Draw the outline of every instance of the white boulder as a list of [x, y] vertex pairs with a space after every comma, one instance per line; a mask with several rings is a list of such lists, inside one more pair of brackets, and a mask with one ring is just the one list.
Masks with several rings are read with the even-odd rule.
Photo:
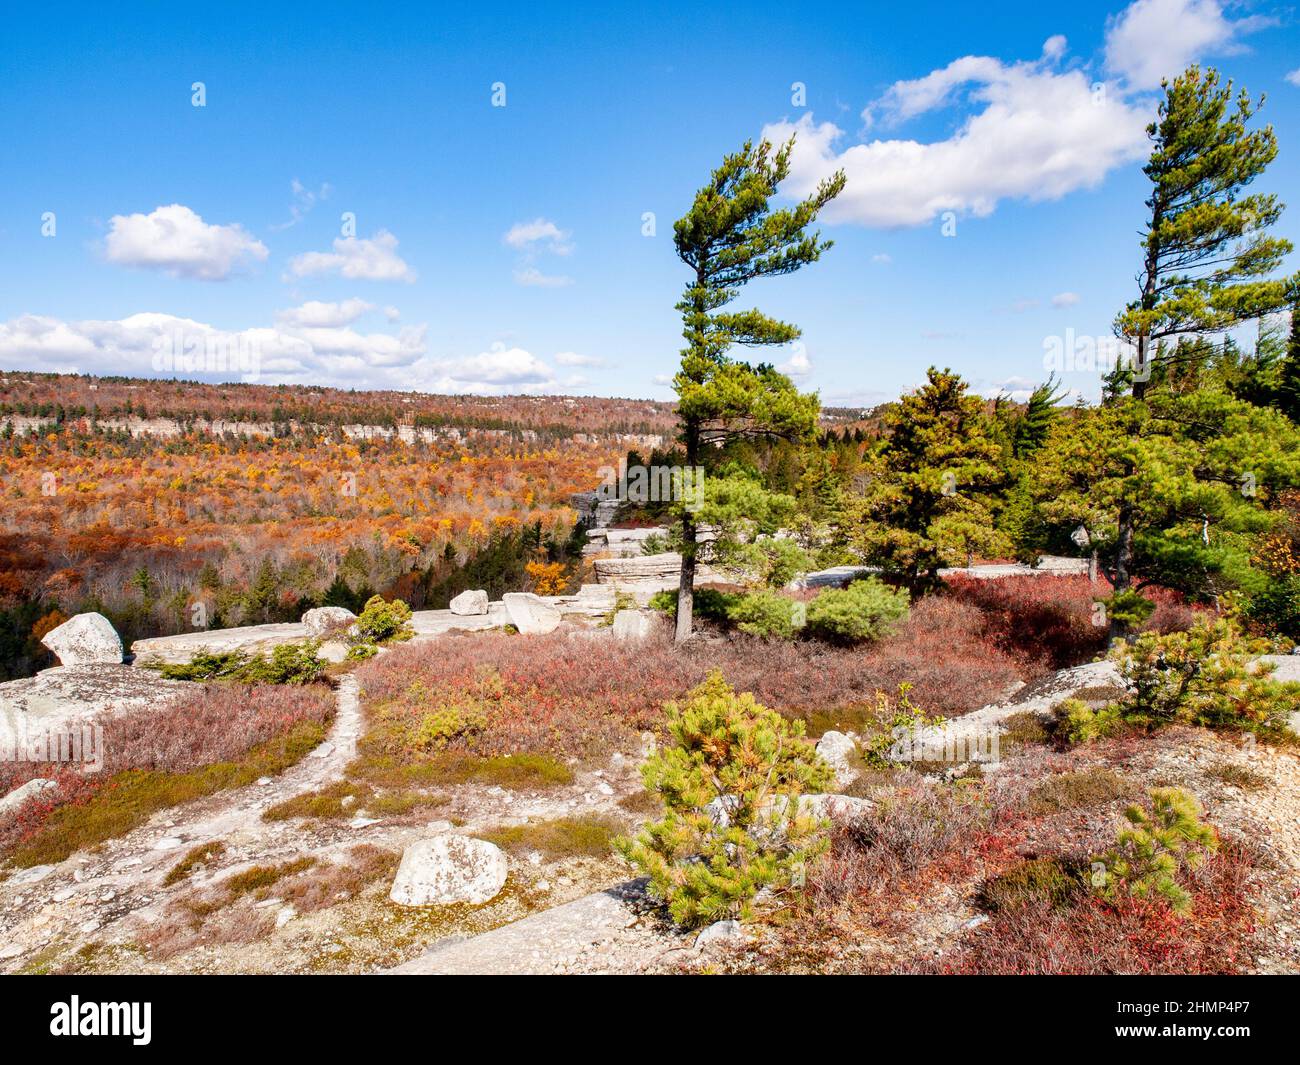
[[549, 633], [558, 627], [562, 619], [561, 612], [533, 593], [506, 593], [502, 598], [511, 623], [523, 635], [537, 635]]
[[621, 639], [642, 640], [648, 637], [653, 633], [655, 625], [655, 619], [647, 613], [637, 610], [626, 609], [617, 611], [613, 619], [612, 632], [615, 637]]
[[465, 836], [450, 834], [415, 842], [405, 849], [389, 895], [392, 901], [400, 905], [413, 907], [462, 903], [481, 904], [493, 899], [505, 884], [508, 868], [506, 856], [499, 848], [489, 842]]
[[705, 950], [712, 947], [742, 944], [746, 937], [740, 922], [734, 919], [724, 919], [711, 924], [702, 930], [696, 937], [695, 946], [697, 950]]
[[302, 615], [301, 622], [305, 626], [308, 637], [319, 639], [334, 631], [350, 624], [356, 620], [356, 615], [348, 609], [337, 606], [326, 606], [308, 610]]
[[452, 598], [449, 604], [449, 608], [453, 614], [464, 616], [483, 615], [489, 613], [489, 602], [488, 593], [484, 590], [467, 590]]
[[107, 618], [98, 613], [83, 613], [75, 616], [48, 632], [42, 639], [43, 645], [56, 655], [63, 666], [106, 664], [122, 664], [123, 650], [120, 637]]
[[851, 737], [838, 731], [826, 731], [816, 744], [816, 753], [829, 764], [834, 772], [836, 783], [841, 786], [851, 783], [857, 774], [854, 764], [856, 745]]
[[51, 789], [57, 792], [58, 786], [55, 781], [41, 778], [37, 778], [28, 781], [0, 799], [0, 815], [14, 813], [29, 800], [40, 796]]

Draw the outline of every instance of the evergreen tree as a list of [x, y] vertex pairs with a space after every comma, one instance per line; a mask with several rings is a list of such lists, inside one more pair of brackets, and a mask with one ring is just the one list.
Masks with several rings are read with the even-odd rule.
[[851, 544], [865, 562], [881, 565], [887, 573], [899, 576], [914, 593], [934, 588], [940, 566], [966, 564], [973, 553], [1000, 554], [1010, 549], [1009, 543], [993, 526], [990, 496], [1005, 480], [1000, 465], [1002, 450], [994, 438], [980, 399], [966, 395], [966, 385], [957, 374], [932, 367], [927, 372], [928, 384], [913, 394], [904, 396], [885, 418], [889, 434], [873, 478], [855, 508], [856, 523], [850, 535]]
[[[1243, 90], [1232, 113], [1233, 85], [1220, 86], [1218, 72], [1193, 66], [1171, 82], [1166, 81], [1156, 121], [1147, 128], [1154, 147], [1144, 171], [1151, 183], [1139, 295], [1116, 320], [1117, 331], [1137, 344], [1135, 367], [1117, 367], [1108, 384], [1108, 397], [1113, 403], [1131, 386], [1132, 400], [1142, 404], [1152, 386], [1153, 368], [1163, 362], [1201, 358], [1200, 349], [1172, 343], [1190, 334], [1219, 333], [1284, 307], [1300, 283], [1300, 277], [1268, 279], [1292, 248], [1290, 242], [1267, 234], [1284, 207], [1273, 194], [1242, 194], [1276, 156], [1276, 140], [1271, 127], [1250, 131], [1246, 127], [1259, 108]], [[1129, 587], [1140, 501], [1125, 492], [1119, 500], [1113, 562], [1109, 568], [1118, 593]], [[1143, 476], [1130, 459], [1124, 459], [1122, 476], [1139, 484]], [[1133, 413], [1143, 423], [1143, 411]]]
[[1278, 408], [1295, 423], [1300, 424], [1300, 299], [1293, 306], [1291, 311], [1290, 334], [1285, 357], [1282, 363], [1278, 391]]
[[[746, 142], [739, 152], [727, 156], [694, 198], [690, 211], [674, 224], [676, 254], [694, 274], [677, 307], [683, 317], [686, 345], [675, 381], [686, 466], [699, 466], [706, 446], [734, 436], [809, 438], [814, 431], [819, 404], [816, 397], [801, 395], [789, 379], [769, 364], [750, 365], [727, 357], [732, 344], [757, 347], [790, 343], [801, 335], [798, 328], [754, 310], [726, 311], [745, 284], [756, 279], [792, 273], [819, 258], [832, 244], [807, 231], [821, 209], [843, 190], [845, 179], [842, 171], [822, 182], [813, 194], [789, 209], [772, 210], [770, 200], [789, 173], [793, 139], [774, 152], [769, 142]], [[682, 562], [675, 637], [680, 641], [690, 636], [697, 550], [696, 521], [689, 508], [681, 507]]]

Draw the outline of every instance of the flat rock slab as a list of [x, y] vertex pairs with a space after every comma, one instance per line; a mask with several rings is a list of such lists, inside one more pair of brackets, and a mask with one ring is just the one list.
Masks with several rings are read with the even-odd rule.
[[645, 906], [644, 881], [634, 881], [546, 910], [485, 933], [436, 945], [427, 953], [388, 972], [399, 975], [545, 975], [566, 972], [638, 973], [648, 970], [669, 950], [690, 948], [693, 941], [660, 931], [639, 915]]
[[434, 637], [450, 631], [476, 631], [502, 627], [511, 623], [502, 603], [490, 603], [487, 613], [468, 615], [454, 613], [450, 609], [438, 610], [414, 611], [411, 617], [411, 626], [417, 637]]
[[301, 623], [283, 623], [210, 630], [137, 640], [131, 647], [137, 665], [181, 664], [189, 662], [197, 651], [216, 654], [240, 651], [251, 654], [267, 652], [277, 646], [308, 640], [307, 626]]
[[0, 738], [11, 741], [25, 729], [29, 738], [42, 731], [57, 729], [74, 722], [142, 709], [155, 709], [195, 689], [195, 685], [188, 682], [166, 680], [152, 672], [123, 665], [88, 665], [51, 668], [31, 677], [0, 684]]

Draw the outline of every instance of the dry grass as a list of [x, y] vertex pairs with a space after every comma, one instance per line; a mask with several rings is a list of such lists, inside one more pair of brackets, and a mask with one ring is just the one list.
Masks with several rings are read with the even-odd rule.
[[218, 860], [224, 855], [226, 848], [223, 841], [215, 841], [192, 848], [167, 874], [163, 882], [164, 886], [171, 886], [190, 877], [196, 868], [204, 867], [210, 862]]
[[516, 854], [540, 853], [545, 859], [554, 860], [581, 856], [608, 857], [612, 851], [613, 840], [624, 831], [624, 826], [611, 816], [583, 815], [520, 825], [498, 827], [479, 834], [482, 838]]
[[1108, 768], [1092, 767], [1081, 771], [1059, 773], [1047, 777], [1032, 788], [1028, 800], [1031, 813], [1047, 815], [1069, 810], [1094, 807], [1134, 795], [1135, 785]]
[[1224, 762], [1210, 768], [1207, 772], [1212, 776], [1224, 783], [1241, 789], [1245, 791], [1254, 791], [1265, 790], [1271, 786], [1272, 782], [1270, 778], [1251, 769], [1232, 763]]
[[448, 800], [447, 796], [416, 791], [378, 791], [366, 784], [344, 779], [315, 791], [304, 792], [269, 808], [262, 814], [263, 820], [274, 821], [298, 818], [324, 820], [350, 819], [363, 810], [371, 817], [397, 817], [422, 809], [444, 805]]

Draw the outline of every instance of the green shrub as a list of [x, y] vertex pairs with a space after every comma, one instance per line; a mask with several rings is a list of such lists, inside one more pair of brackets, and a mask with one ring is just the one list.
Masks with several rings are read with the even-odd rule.
[[873, 716], [875, 730], [858, 744], [866, 764], [875, 768], [895, 768], [899, 764], [896, 754], [896, 745], [907, 740], [916, 733], [942, 725], [945, 719], [941, 716], [931, 715], [910, 700], [911, 683], [904, 682], [899, 684], [897, 696], [891, 697], [880, 691], [875, 692], [876, 704]]
[[1274, 667], [1257, 664], [1254, 659], [1269, 648], [1263, 642], [1244, 639], [1231, 620], [1224, 618], [1213, 621], [1200, 617], [1190, 630], [1161, 635], [1148, 632], [1115, 648], [1110, 655], [1127, 683], [1127, 693], [1118, 704], [1119, 712], [1125, 719], [1150, 728], [1176, 723], [1275, 735], [1285, 728], [1288, 714], [1296, 708], [1300, 684], [1275, 682], [1270, 676]]
[[380, 644], [385, 642], [409, 640], [414, 634], [410, 624], [411, 610], [405, 602], [399, 599], [387, 601], [377, 594], [368, 600], [355, 624], [361, 642]]
[[[713, 588], [697, 588], [694, 593], [692, 610], [693, 618], [701, 618], [726, 623], [731, 606], [742, 598], [742, 593], [728, 592]], [[672, 616], [676, 616], [677, 602], [677, 591], [670, 589], [655, 593], [649, 601], [649, 605]]]
[[188, 663], [159, 666], [159, 672], [168, 679], [196, 681], [225, 680], [279, 684], [305, 684], [320, 679], [326, 664], [318, 658], [319, 641], [310, 640], [300, 644], [279, 645], [273, 649], [269, 658], [263, 655], [251, 656], [241, 651], [216, 653], [197, 652]]
[[1117, 833], [1115, 846], [1108, 852], [1095, 858], [1092, 885], [1103, 897], [1112, 898], [1121, 891], [1143, 899], [1154, 894], [1164, 897], [1176, 913], [1187, 913], [1191, 903], [1190, 894], [1176, 881], [1180, 871], [1197, 867], [1207, 854], [1217, 849], [1219, 841], [1215, 828], [1200, 822], [1201, 809], [1194, 796], [1179, 789], [1153, 789], [1150, 793], [1150, 809], [1134, 805], [1125, 814], [1131, 825]]
[[985, 883], [978, 894], [978, 901], [986, 909], [995, 913], [1011, 911], [1031, 905], [1045, 903], [1058, 908], [1066, 905], [1082, 887], [1079, 878], [1057, 859], [1041, 858], [1023, 862], [1014, 866]]
[[808, 604], [806, 632], [835, 643], [849, 644], [878, 639], [887, 634], [908, 615], [909, 597], [905, 590], [891, 588], [874, 577], [854, 582], [844, 589], [825, 589]]
[[324, 672], [325, 664], [318, 656], [319, 640], [310, 640], [300, 644], [281, 645], [273, 648], [269, 658], [259, 656], [251, 660], [244, 669], [240, 679], [251, 681], [278, 684], [303, 684], [312, 682], [320, 678]]
[[665, 706], [670, 742], [649, 758], [641, 770], [646, 787], [662, 796], [666, 812], [662, 819], [649, 824], [634, 838], [617, 841], [620, 852], [650, 877], [651, 892], [667, 904], [673, 920], [688, 928], [724, 919], [752, 917], [754, 897], [765, 887], [779, 893], [801, 884], [805, 865], [829, 846], [824, 823], [800, 810], [799, 795], [826, 789], [833, 779], [832, 771], [803, 737], [803, 725], [757, 703], [751, 694], [736, 694], [716, 671], [682, 703]]
[[1128, 588], [1114, 594], [1107, 598], [1100, 600], [1106, 608], [1108, 617], [1130, 631], [1138, 629], [1149, 619], [1156, 609], [1156, 604], [1132, 588]]
[[728, 620], [740, 631], [759, 636], [788, 639], [793, 637], [795, 631], [794, 616], [795, 602], [775, 591], [765, 590], [741, 595], [728, 609]]
[[1095, 710], [1078, 698], [1069, 698], [1053, 708], [1053, 733], [1070, 745], [1086, 743], [1115, 734], [1124, 726], [1124, 720], [1119, 706], [1113, 704]]

